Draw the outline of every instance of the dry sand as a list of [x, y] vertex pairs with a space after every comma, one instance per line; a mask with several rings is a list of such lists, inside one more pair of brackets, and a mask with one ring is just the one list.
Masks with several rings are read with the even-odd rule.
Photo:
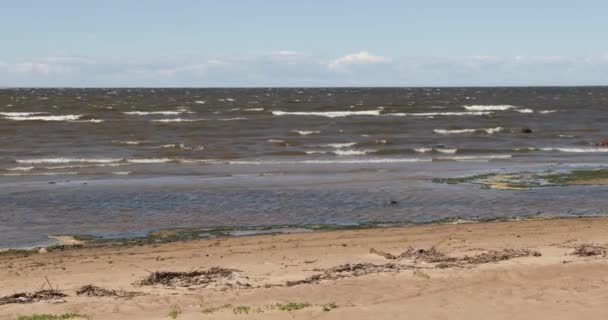
[[[69, 296], [50, 302], [0, 305], [0, 319], [16, 319], [18, 315], [75, 312], [88, 315], [93, 319], [167, 319], [173, 308], [178, 319], [506, 319], [608, 319], [608, 259], [600, 247], [597, 255], [581, 256], [572, 255], [578, 245], [587, 243], [608, 244], [608, 218], [582, 218], [577, 219], [418, 226], [412, 227], [224, 238], [144, 246], [88, 248], [36, 254], [26, 257], [0, 256], [0, 296], [40, 289], [46, 278]], [[154, 271], [203, 271], [213, 267], [232, 269], [199, 274], [194, 278], [170, 281], [162, 277], [168, 285], [136, 285]], [[97, 297], [77, 296], [76, 290], [89, 284], [108, 289], [125, 290], [128, 297]], [[529, 249], [523, 253], [531, 255], [496, 262], [502, 255], [478, 255], [493, 250], [503, 254], [503, 249]], [[311, 304], [301, 310], [283, 311], [276, 304], [292, 302]], [[403, 258], [389, 259], [406, 251], [409, 247], [427, 249], [434, 247], [439, 251], [434, 256], [424, 252], [409, 251]], [[311, 282], [290, 286], [285, 284], [291, 281], [296, 282]], [[142, 295], [129, 296], [131, 291]], [[332, 269], [341, 265], [342, 270]]]

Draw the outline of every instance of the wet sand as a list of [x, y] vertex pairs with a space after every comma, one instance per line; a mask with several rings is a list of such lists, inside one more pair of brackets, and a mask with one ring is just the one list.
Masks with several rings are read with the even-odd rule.
[[[84, 248], [33, 254], [28, 256], [0, 255], [0, 296], [38, 290], [48, 280], [69, 296], [50, 302], [0, 305], [0, 319], [16, 319], [18, 315], [41, 313], [59, 314], [73, 312], [88, 315], [92, 319], [167, 319], [172, 310], [177, 319], [508, 319], [606, 319], [608, 312], [605, 302], [608, 297], [608, 259], [600, 248], [596, 255], [578, 256], [572, 254], [580, 244], [606, 245], [608, 241], [608, 218], [580, 218], [450, 225], [426, 225], [413, 227], [219, 238], [157, 245]], [[213, 267], [225, 268], [191, 278], [155, 285], [137, 284], [155, 271], [183, 271], [208, 270]], [[88, 283], [104, 288], [139, 293], [127, 298], [77, 296], [76, 291]], [[286, 303], [301, 303], [302, 309], [286, 311]], [[526, 256], [511, 258], [509, 254], [516, 252]], [[409, 247], [426, 251], [408, 251]], [[433, 246], [437, 252], [427, 251]]]

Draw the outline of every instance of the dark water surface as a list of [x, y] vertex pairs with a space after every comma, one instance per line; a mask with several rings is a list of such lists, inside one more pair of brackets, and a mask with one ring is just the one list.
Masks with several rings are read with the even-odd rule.
[[105, 235], [134, 234], [161, 228], [324, 223], [349, 224], [371, 221], [427, 221], [448, 217], [471, 218], [539, 214], [568, 215], [603, 215], [608, 211], [606, 186], [552, 187], [522, 191], [482, 189], [474, 185], [445, 185], [430, 182], [433, 178], [471, 175], [481, 172], [541, 171], [605, 165], [608, 148], [596, 145], [608, 136], [608, 87], [573, 88], [367, 88], [217, 89], [0, 89], [0, 247], [14, 247], [40, 244], [48, 240], [47, 235], [70, 233]]

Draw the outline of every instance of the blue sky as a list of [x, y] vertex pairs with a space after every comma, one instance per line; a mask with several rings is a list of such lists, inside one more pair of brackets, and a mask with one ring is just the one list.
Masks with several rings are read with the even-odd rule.
[[518, 0], [502, 1], [462, 0], [393, 1], [287, 0], [214, 1], [174, 0], [111, 0], [99, 1], [65, 0], [44, 1], [24, 0], [16, 1], [0, 0], [0, 86], [280, 86], [483, 86], [506, 85], [608, 85], [608, 1]]

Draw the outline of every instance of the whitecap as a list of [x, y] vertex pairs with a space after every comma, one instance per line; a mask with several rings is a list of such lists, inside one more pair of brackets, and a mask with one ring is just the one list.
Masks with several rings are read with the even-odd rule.
[[456, 130], [438, 129], [434, 129], [433, 131], [438, 134], [448, 135], [451, 134], [456, 134], [471, 133], [475, 133], [476, 131], [476, 129], [460, 129]]
[[457, 153], [458, 149], [454, 149], [440, 148], [435, 148], [434, 150], [441, 153], [453, 154]]
[[462, 107], [466, 109], [466, 110], [471, 111], [503, 111], [517, 108], [516, 106], [510, 105], [467, 105]]
[[432, 152], [433, 150], [433, 148], [415, 148], [414, 151], [420, 153], [425, 153]]
[[80, 119], [83, 115], [52, 115], [48, 116], [9, 116], [5, 117], [5, 119], [17, 121], [71, 121]]
[[193, 103], [198, 104], [204, 104], [207, 102], [203, 100], [197, 100]]
[[40, 159], [20, 159], [16, 160], [17, 163], [30, 164], [55, 164], [76, 163], [106, 163], [119, 162], [124, 159], [108, 158], [42, 158]]
[[174, 122], [191, 122], [204, 121], [208, 119], [195, 119], [177, 118], [173, 118], [171, 119], [166, 119], [150, 120], [153, 122], [165, 123]]
[[26, 117], [35, 115], [48, 114], [45, 112], [0, 112], [0, 115], [10, 117]]
[[557, 110], [542, 110], [538, 112], [541, 114], [549, 114], [557, 112]]
[[364, 111], [337, 111], [315, 112], [296, 112], [276, 111], [272, 111], [272, 114], [278, 116], [292, 115], [307, 116], [319, 116], [333, 118], [339, 117], [358, 116], [379, 116], [381, 111], [382, 110], [366, 110]]
[[543, 148], [538, 148], [538, 150], [545, 151], [552, 151], [570, 153], [603, 153], [608, 152], [608, 148], [604, 147], [589, 147], [585, 148], [563, 147], [545, 147]]
[[514, 110], [520, 113], [534, 113], [534, 110], [530, 109], [516, 109], [518, 110]]
[[322, 132], [320, 131], [313, 131], [297, 130], [293, 130], [290, 132], [293, 132], [303, 136], [315, 134], [318, 134]]
[[161, 163], [165, 163], [175, 161], [177, 160], [166, 158], [151, 158], [149, 159], [129, 159], [125, 160], [129, 163], [138, 164], [144, 164]]
[[476, 155], [473, 155], [469, 156], [459, 156], [441, 157], [437, 157], [432, 159], [435, 160], [443, 160], [464, 161], [484, 161], [493, 160], [508, 159], [512, 158], [512, 155], [480, 155], [474, 156]]
[[349, 142], [347, 143], [333, 143], [322, 145], [322, 147], [340, 148], [344, 148], [351, 147], [357, 144], [356, 142]]
[[336, 150], [331, 153], [334, 153], [335, 155], [342, 156], [363, 155], [364, 155], [378, 151], [376, 150], [356, 150], [348, 149], [346, 150]]
[[411, 116], [423, 117], [446, 116], [477, 116], [490, 115], [494, 113], [490, 111], [471, 111], [469, 112], [437, 112], [415, 113], [393, 113], [383, 114], [383, 116]]
[[189, 113], [188, 109], [181, 108], [177, 110], [159, 111], [133, 111], [123, 112], [123, 114], [130, 115], [178, 115], [184, 113]]
[[248, 109], [243, 109], [243, 111], [251, 111], [249, 112], [263, 111], [266, 109], [264, 108], [246, 108]]

